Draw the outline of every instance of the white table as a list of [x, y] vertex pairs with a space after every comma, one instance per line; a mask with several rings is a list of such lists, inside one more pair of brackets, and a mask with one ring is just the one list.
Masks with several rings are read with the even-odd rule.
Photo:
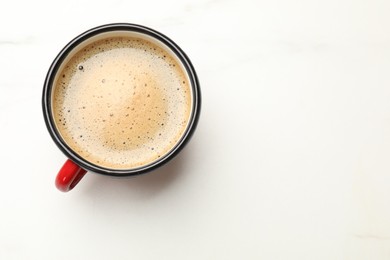
[[[75, 1], [61, 2], [37, 0], [33, 1], [6, 1], [1, 8], [0, 52], [1, 90], [0, 98], [1, 174], [0, 205], [0, 259], [228, 259], [389, 260], [390, 254], [390, 2], [377, 0], [278, 1], [188, 1], [170, 0], [150, 2], [146, 1]], [[202, 114], [196, 133], [188, 146], [174, 161], [152, 173], [138, 178], [118, 179], [89, 173], [73, 192], [61, 193], [53, 185], [55, 175], [66, 158], [55, 146], [45, 127], [41, 110], [41, 94], [44, 78], [51, 62], [63, 46], [75, 36], [92, 27], [110, 22], [128, 22], [146, 25], [162, 32], [177, 42], [189, 56], [198, 72], [203, 94]]]

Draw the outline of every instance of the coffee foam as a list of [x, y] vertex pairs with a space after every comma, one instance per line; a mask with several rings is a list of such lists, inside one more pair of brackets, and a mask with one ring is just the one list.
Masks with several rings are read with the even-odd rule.
[[52, 105], [55, 123], [60, 134], [67, 145], [83, 158], [92, 163], [103, 167], [117, 169], [130, 169], [150, 164], [169, 152], [181, 138], [188, 124], [192, 107], [190, 83], [181, 65], [165, 50], [159, 46], [144, 39], [131, 37], [115, 37], [97, 41], [86, 46], [73, 56], [60, 70], [54, 88]]

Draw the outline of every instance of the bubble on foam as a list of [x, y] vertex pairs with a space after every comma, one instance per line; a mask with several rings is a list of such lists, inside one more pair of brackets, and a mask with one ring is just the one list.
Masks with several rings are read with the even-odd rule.
[[[62, 73], [63, 77], [58, 81], [54, 91], [55, 102], [53, 106], [58, 129], [66, 143], [71, 147], [81, 156], [91, 162], [105, 167], [125, 169], [144, 165], [153, 162], [169, 151], [179, 139], [188, 123], [191, 106], [190, 90], [184, 73], [174, 59], [165, 51], [159, 47], [142, 39], [117, 37], [110, 40], [103, 40], [86, 47], [86, 51], [80, 52], [72, 59], [68, 63]], [[62, 125], [60, 119], [67, 124]], [[79, 136], [83, 138], [74, 138]]]

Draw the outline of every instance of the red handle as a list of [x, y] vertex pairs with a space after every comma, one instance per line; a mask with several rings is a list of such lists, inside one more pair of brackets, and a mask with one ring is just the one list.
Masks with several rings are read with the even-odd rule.
[[86, 173], [87, 171], [82, 168], [76, 164], [72, 161], [68, 159], [63, 166], [57, 175], [55, 182], [56, 186], [59, 190], [63, 192], [67, 192], [73, 189], [83, 177]]

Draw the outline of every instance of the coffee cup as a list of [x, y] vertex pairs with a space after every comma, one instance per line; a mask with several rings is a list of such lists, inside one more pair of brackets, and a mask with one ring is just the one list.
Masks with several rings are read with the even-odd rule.
[[68, 158], [56, 177], [56, 185], [59, 190], [66, 192], [74, 188], [87, 171], [99, 174], [118, 177], [135, 176], [149, 172], [161, 166], [176, 156], [187, 143], [193, 134], [199, 119], [201, 100], [199, 82], [194, 68], [186, 54], [170, 39], [161, 33], [141, 25], [121, 23], [100, 26], [89, 30], [76, 37], [63, 48], [51, 64], [44, 83], [42, 102], [44, 119], [48, 130], [55, 143]]

